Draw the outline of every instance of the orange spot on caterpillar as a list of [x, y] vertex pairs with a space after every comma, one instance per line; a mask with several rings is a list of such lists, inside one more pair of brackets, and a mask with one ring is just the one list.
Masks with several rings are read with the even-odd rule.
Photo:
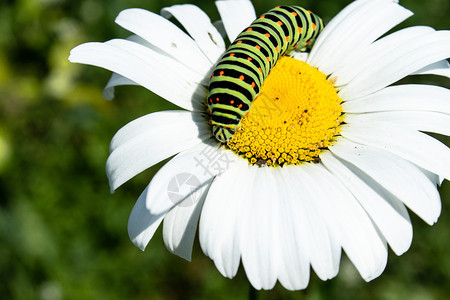
[[224, 73], [224, 71], [220, 71], [219, 74], [221, 77]]
[[260, 18], [265, 18], [265, 15], [261, 15], [263, 16], [260, 16]]
[[277, 6], [274, 8], [280, 8], [282, 6]]
[[237, 45], [238, 44], [242, 43], [242, 41], [237, 41]]
[[232, 53], [228, 56], [232, 57], [235, 56], [235, 53]]
[[267, 33], [266, 32], [265, 37], [269, 38], [271, 36], [269, 35], [271, 34]]
[[239, 103], [238, 108], [242, 108], [242, 106], [244, 105], [240, 104]]
[[270, 57], [266, 57], [266, 59], [269, 63], [270, 61]]
[[292, 12], [292, 14], [295, 18], [297, 15], [297, 13], [296, 12]]
[[262, 73], [262, 69], [259, 67], [258, 69], [260, 73]]
[[302, 33], [302, 27], [298, 27], [298, 32], [301, 33]]
[[217, 96], [216, 101], [217, 102], [221, 101], [220, 100]]
[[275, 47], [276, 52], [280, 52], [279, 51], [278, 45], [277, 47]]
[[248, 62], [249, 61], [252, 61], [252, 58], [251, 57], [247, 57]]
[[286, 36], [286, 41], [289, 42], [290, 38], [289, 36]]
[[306, 44], [307, 47], [311, 42], [311, 40], [309, 40]]
[[256, 82], [252, 82], [251, 85], [252, 88], [254, 88], [256, 84], [254, 83]]
[[239, 79], [243, 81], [245, 77], [243, 76], [245, 75], [241, 75], [240, 74]]
[[209, 100], [210, 103], [213, 103], [213, 101], [211, 97]]
[[277, 24], [280, 26], [284, 25], [283, 24], [283, 22], [279, 21], [277, 21]]
[[315, 23], [311, 23], [313, 24], [311, 25], [313, 30], [317, 29], [316, 28], [316, 24]]
[[251, 27], [246, 30], [247, 31], [252, 31], [252, 28]]
[[230, 104], [234, 104], [234, 100], [230, 100]]
[[210, 78], [213, 78], [214, 77], [214, 73], [213, 72]]
[[309, 10], [307, 10], [307, 13], [309, 14], [313, 13]]
[[254, 47], [258, 50], [260, 50], [261, 47], [258, 45], [257, 45]]

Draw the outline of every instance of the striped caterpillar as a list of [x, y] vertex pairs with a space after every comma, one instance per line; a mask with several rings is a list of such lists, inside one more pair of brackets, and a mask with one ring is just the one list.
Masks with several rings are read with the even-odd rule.
[[278, 60], [284, 55], [288, 55], [295, 49], [305, 50], [307, 46], [311, 45], [323, 28], [322, 18], [299, 6], [279, 6], [270, 10], [251, 23], [251, 25], [238, 35], [236, 39], [230, 46], [218, 63], [211, 76], [209, 83], [209, 91], [207, 103], [211, 116], [212, 132], [217, 140], [224, 143], [231, 139], [239, 125], [243, 116], [250, 110], [252, 102], [258, 94], [265, 79]]

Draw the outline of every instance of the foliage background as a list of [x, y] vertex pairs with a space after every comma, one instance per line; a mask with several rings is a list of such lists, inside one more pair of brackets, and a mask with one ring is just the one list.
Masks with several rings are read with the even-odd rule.
[[[164, 247], [160, 229], [144, 253], [130, 243], [126, 230], [127, 219], [134, 202], [160, 165], [144, 172], [111, 195], [104, 170], [110, 139], [117, 130], [128, 122], [148, 112], [175, 108], [150, 92], [140, 87], [124, 87], [117, 89], [116, 100], [111, 103], [102, 99], [101, 91], [109, 76], [109, 71], [87, 66], [70, 64], [67, 60], [70, 49], [83, 42], [106, 40], [130, 34], [112, 22], [117, 14], [125, 8], [139, 7], [158, 12], [162, 7], [186, 2], [182, 0], [84, 0], [80, 1], [58, 0], [7, 0], [0, 3], [0, 299], [208, 299], [246, 298], [250, 290], [242, 267], [236, 278], [231, 280], [222, 277], [215, 268], [213, 262], [203, 255], [197, 242], [194, 249], [193, 262], [189, 263], [169, 253]], [[400, 258], [390, 251], [388, 265], [383, 275], [369, 283], [364, 283], [352, 265], [344, 257], [338, 277], [323, 283], [313, 274], [307, 291], [288, 292], [278, 284], [274, 290], [258, 292], [259, 299], [443, 299], [450, 294], [450, 214], [450, 184], [446, 180], [441, 189], [443, 209], [439, 222], [431, 228], [413, 214], [414, 237], [411, 249]], [[450, 0], [403, 0], [402, 4], [417, 14], [399, 26], [423, 24], [439, 29], [450, 29]], [[278, 1], [254, 0], [258, 15], [279, 4], [296, 4], [309, 8], [323, 17], [326, 22], [347, 4], [349, 0], [282, 0]], [[194, 1], [216, 21], [219, 17], [212, 0]], [[448, 79], [430, 76], [415, 77], [415, 82], [436, 83], [450, 88]], [[449, 145], [449, 138], [440, 137]]]

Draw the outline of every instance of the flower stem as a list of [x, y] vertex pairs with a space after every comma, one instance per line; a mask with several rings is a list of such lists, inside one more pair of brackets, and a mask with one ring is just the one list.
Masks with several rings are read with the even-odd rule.
[[249, 288], [249, 292], [248, 299], [251, 300], [257, 300], [258, 298], [257, 291], [250, 283]]

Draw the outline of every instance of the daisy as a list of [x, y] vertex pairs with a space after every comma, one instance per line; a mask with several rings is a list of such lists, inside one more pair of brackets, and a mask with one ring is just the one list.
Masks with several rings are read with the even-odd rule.
[[[250, 0], [216, 1], [222, 22], [213, 24], [207, 15], [194, 5], [176, 5], [163, 9], [159, 15], [140, 9], [129, 9], [121, 12], [115, 22], [134, 34], [130, 38], [83, 44], [73, 49], [69, 61], [104, 67], [114, 72], [104, 91], [104, 97], [112, 99], [114, 87], [121, 85], [141, 85], [184, 110], [155, 112], [134, 120], [119, 130], [112, 140], [106, 168], [112, 191], [140, 172], [167, 158], [172, 157], [158, 172], [136, 202], [129, 219], [128, 232], [133, 243], [143, 251], [162, 221], [164, 242], [170, 252], [189, 260], [197, 228], [202, 249], [214, 262], [220, 273], [229, 278], [234, 277], [241, 261], [250, 282], [257, 289], [271, 289], [278, 280], [286, 289], [297, 290], [308, 286], [310, 266], [323, 281], [336, 277], [343, 249], [366, 282], [382, 274], [387, 260], [387, 244], [398, 256], [407, 251], [412, 241], [413, 230], [406, 206], [431, 226], [440, 216], [441, 204], [436, 186], [450, 177], [450, 149], [423, 131], [450, 135], [450, 91], [440, 86], [415, 84], [391, 85], [406, 76], [418, 74], [435, 74], [449, 77], [450, 33], [423, 26], [411, 27], [383, 36], [388, 31], [413, 14], [393, 0], [358, 0], [349, 5], [326, 25], [309, 54], [296, 53], [278, 63], [267, 78], [249, 113], [242, 121], [242, 127], [227, 144], [222, 144], [213, 137], [205, 104], [210, 73], [225, 50], [224, 33], [231, 41], [257, 17]], [[187, 34], [168, 20], [172, 16], [186, 29]], [[293, 77], [300, 72], [302, 76], [300, 82]]]

